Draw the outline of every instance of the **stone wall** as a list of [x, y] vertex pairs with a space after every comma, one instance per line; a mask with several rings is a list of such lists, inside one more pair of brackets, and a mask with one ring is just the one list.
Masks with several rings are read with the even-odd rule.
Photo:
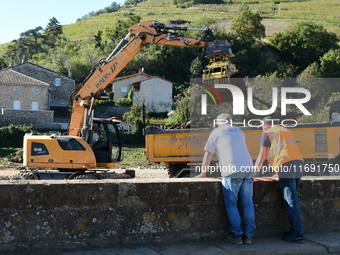
[[97, 106], [94, 111], [94, 113], [95, 117], [100, 118], [114, 117], [118, 116], [122, 117], [123, 113], [130, 111], [130, 107], [126, 107], [108, 106]]
[[[164, 241], [202, 240], [219, 238], [222, 232], [228, 229], [228, 222], [224, 209], [220, 180], [211, 178], [205, 179], [182, 178], [184, 179], [166, 179], [86, 180], [53, 181], [39, 180], [18, 182], [14, 181], [0, 181], [0, 253], [45, 249], [70, 249], [84, 246], [91, 247], [99, 247], [112, 246], [119, 244]], [[340, 191], [339, 178], [307, 178], [301, 181], [299, 198], [305, 233], [326, 232], [340, 231]], [[288, 230], [289, 225], [280, 189], [277, 181], [256, 181], [254, 185], [254, 199], [257, 229], [254, 237], [265, 236], [281, 236], [281, 231]]]
[[53, 111], [42, 111], [24, 110], [2, 109], [0, 109], [0, 126], [7, 126], [11, 124], [18, 125], [28, 125], [32, 124], [37, 127], [49, 128], [54, 127], [53, 122]]

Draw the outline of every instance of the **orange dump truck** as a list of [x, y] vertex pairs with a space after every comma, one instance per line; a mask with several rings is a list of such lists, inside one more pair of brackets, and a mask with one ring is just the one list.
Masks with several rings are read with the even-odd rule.
[[[206, 128], [190, 129], [170, 129], [166, 130], [155, 127], [148, 128], [144, 131], [146, 142], [145, 155], [148, 161], [157, 163], [164, 162], [169, 170], [169, 177], [182, 177], [190, 174], [190, 166], [192, 171], [195, 171], [195, 165], [199, 165], [202, 161], [204, 151], [203, 149], [210, 133], [211, 129]], [[305, 170], [305, 175], [340, 175], [340, 122], [334, 122], [332, 123], [299, 124], [295, 127], [289, 128], [295, 133], [295, 138], [306, 163]], [[239, 127], [245, 132], [247, 145], [253, 159], [256, 160], [259, 151], [259, 147], [262, 130], [261, 128], [247, 127]], [[217, 162], [216, 155], [212, 161]]]

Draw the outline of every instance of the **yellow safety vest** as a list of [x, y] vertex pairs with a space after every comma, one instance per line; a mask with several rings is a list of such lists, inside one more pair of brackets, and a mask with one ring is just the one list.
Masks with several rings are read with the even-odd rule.
[[271, 141], [271, 146], [269, 149], [269, 153], [267, 157], [268, 162], [273, 168], [277, 172], [279, 167], [283, 164], [293, 160], [304, 160], [296, 144], [293, 133], [289, 130], [283, 127], [275, 125], [269, 129], [265, 132], [269, 137]]

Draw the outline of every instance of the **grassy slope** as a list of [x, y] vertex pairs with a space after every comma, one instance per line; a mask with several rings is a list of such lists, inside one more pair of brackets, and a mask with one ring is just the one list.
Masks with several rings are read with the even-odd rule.
[[[303, 1], [289, 0], [274, 5], [272, 0], [257, 0], [259, 1], [247, 0], [231, 1], [232, 4], [217, 5], [209, 4], [196, 6], [188, 8], [178, 8], [172, 4], [172, 0], [148, 0], [135, 6], [124, 7], [120, 11], [109, 14], [105, 14], [64, 26], [64, 32], [67, 38], [71, 40], [84, 40], [90, 38], [100, 30], [114, 26], [117, 19], [124, 19], [130, 14], [140, 15], [143, 20], [156, 20], [163, 23], [169, 24], [171, 20], [184, 20], [192, 22], [201, 19], [212, 18], [220, 20], [221, 25], [228, 29], [232, 18], [237, 15], [240, 5], [244, 2], [248, 3], [251, 10], [260, 12], [261, 16], [264, 18], [263, 23], [266, 27], [266, 34], [269, 36], [286, 28], [291, 24], [298, 21], [311, 21], [322, 24], [328, 30], [334, 32], [340, 36], [340, 2], [337, 0], [307, 0]], [[6, 50], [8, 44], [0, 45], [0, 56], [2, 56]], [[106, 7], [98, 5], [98, 9]]]
[[[127, 15], [132, 13], [141, 16], [143, 20], [156, 20], [163, 23], [169, 24], [171, 20], [185, 20], [193, 22], [200, 19], [213, 18], [220, 20], [220, 24], [224, 26], [228, 29], [231, 20], [237, 13], [242, 2], [234, 2], [234, 4], [216, 5], [211, 4], [203, 5], [187, 8], [178, 8], [171, 4], [172, 0], [149, 0], [134, 6], [122, 8], [119, 12], [102, 15], [78, 22], [70, 25], [64, 26], [64, 32], [66, 36], [72, 40], [81, 40], [93, 36], [99, 30], [103, 30], [107, 27], [114, 26], [116, 19], [125, 19]], [[259, 11], [264, 19], [263, 23], [266, 27], [267, 37], [286, 28], [291, 24], [298, 21], [311, 21], [322, 24], [330, 31], [334, 32], [340, 36], [340, 16], [337, 14], [340, 13], [340, 2], [337, 0], [326, 0], [286, 1], [274, 6], [278, 9], [274, 9], [273, 1], [267, 0], [259, 0], [254, 5], [254, 1], [243, 1], [252, 3], [248, 4], [253, 11]]]

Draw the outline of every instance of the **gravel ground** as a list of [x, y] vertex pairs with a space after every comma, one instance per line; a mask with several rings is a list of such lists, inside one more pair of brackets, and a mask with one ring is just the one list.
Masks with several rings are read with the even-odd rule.
[[[129, 168], [127, 169], [135, 170], [135, 178], [146, 178], [150, 179], [157, 178], [169, 178], [167, 169], [161, 168]], [[122, 172], [124, 171], [122, 168], [121, 170], [117, 170], [116, 172]]]

